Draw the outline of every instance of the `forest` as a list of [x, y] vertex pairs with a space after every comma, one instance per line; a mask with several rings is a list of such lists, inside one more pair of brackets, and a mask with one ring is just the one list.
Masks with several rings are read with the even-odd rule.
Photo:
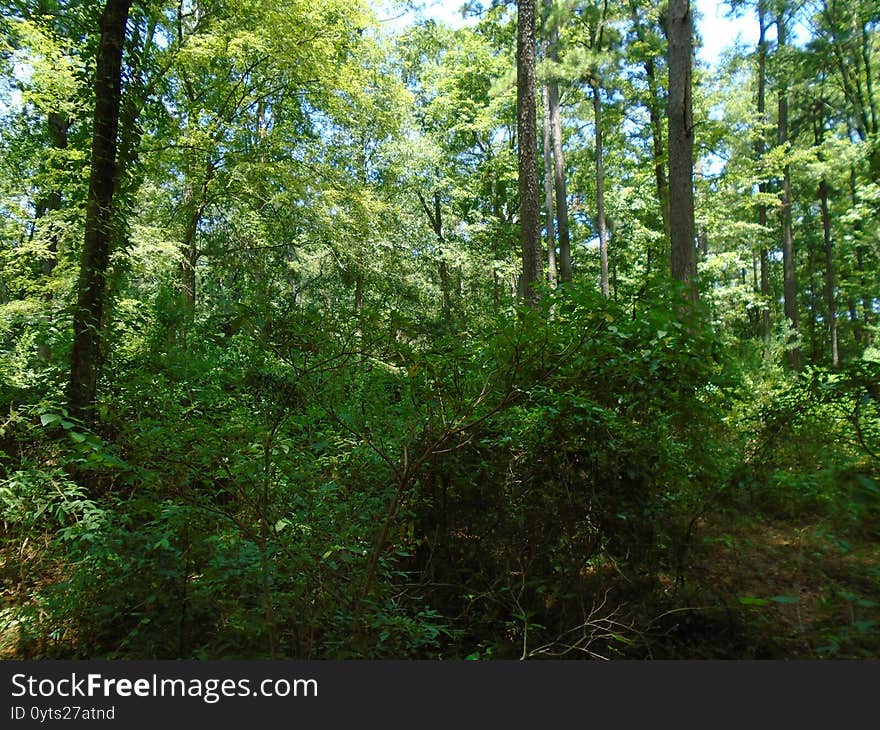
[[758, 41], [733, 43], [711, 69], [698, 55], [708, 18], [689, 0], [470, 0], [454, 26], [400, 5], [352, 0], [0, 0], [0, 659], [860, 659], [880, 656], [880, 9], [878, 0], [726, 0], [717, 11], [749, 25]]

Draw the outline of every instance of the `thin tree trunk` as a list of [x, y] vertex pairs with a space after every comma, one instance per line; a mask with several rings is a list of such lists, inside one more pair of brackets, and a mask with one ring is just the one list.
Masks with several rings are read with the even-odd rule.
[[436, 223], [436, 233], [438, 241], [440, 261], [440, 265], [439, 269], [443, 303], [443, 313], [445, 321], [450, 321], [451, 317], [451, 288], [447, 262], [445, 256], [443, 244], [445, 243], [443, 235], [441, 197], [439, 189], [435, 189], [434, 194], [434, 212]]
[[816, 246], [808, 239], [807, 246], [807, 281], [808, 287], [805, 287], [803, 295], [806, 299], [805, 304], [808, 318], [807, 325], [810, 340], [809, 361], [817, 361], [819, 349], [817, 341], [817, 311], [815, 275], [816, 275]]
[[663, 130], [661, 105], [659, 91], [655, 75], [655, 68], [652, 59], [645, 62], [646, 75], [648, 79], [651, 98], [649, 111], [652, 133], [652, 145], [653, 149], [655, 182], [660, 208], [661, 218], [666, 242], [671, 241], [671, 224], [670, 217], [669, 184], [666, 174], [665, 145], [663, 137]]
[[448, 322], [451, 317], [451, 301], [450, 282], [447, 264], [444, 255], [444, 240], [442, 218], [441, 197], [439, 189], [435, 189], [433, 197], [433, 210], [428, 205], [421, 193], [417, 192], [419, 200], [436, 236], [438, 247], [438, 254], [440, 259], [439, 270], [443, 307], [444, 320]]
[[[68, 145], [68, 136], [69, 120], [67, 116], [56, 112], [49, 112], [48, 117], [48, 128], [50, 137], [52, 141], [53, 151], [60, 152], [66, 149]], [[48, 241], [47, 254], [42, 263], [42, 270], [45, 277], [49, 278], [57, 265], [59, 236], [58, 221], [52, 220], [50, 215], [47, 224]], [[37, 205], [38, 216], [45, 217], [50, 213], [60, 211], [62, 207], [62, 196], [60, 182], [52, 178], [52, 186], [45, 200]], [[41, 361], [46, 362], [51, 358], [51, 349], [48, 342], [43, 341], [38, 348], [38, 353]], [[44, 299], [48, 305], [53, 299], [52, 290], [47, 281], [47, 287], [44, 294]], [[50, 174], [57, 174], [57, 161], [53, 160], [50, 169]], [[46, 320], [51, 319], [52, 315], [51, 311], [47, 305]]]
[[363, 308], [365, 293], [365, 285], [364, 274], [361, 266], [359, 264], [355, 279], [354, 311], [356, 315], [360, 315]]
[[[853, 323], [853, 334], [857, 346], [870, 344], [870, 335], [867, 328], [868, 318], [868, 301], [864, 294], [865, 283], [863, 272], [863, 256], [861, 240], [862, 232], [862, 226], [861, 219], [857, 217], [853, 223], [853, 236], [856, 242], [856, 269], [860, 275], [860, 287], [863, 293], [862, 301], [865, 326], [863, 328], [860, 320], [857, 315], [855, 302], [851, 297], [849, 300], [850, 318]], [[857, 208], [858, 204], [856, 172], [855, 167], [851, 165], [849, 179], [850, 202], [853, 210]]]
[[853, 337], [855, 344], [857, 348], [861, 346], [862, 340], [861, 323], [858, 315], [856, 301], [850, 297], [847, 301], [849, 318], [852, 325]]
[[517, 53], [517, 125], [520, 208], [519, 215], [522, 244], [522, 271], [521, 292], [525, 299], [535, 304], [539, 298], [538, 287], [542, 279], [542, 264], [539, 177], [537, 160], [536, 97], [535, 0], [520, 0], [518, 10]]
[[871, 327], [871, 315], [872, 307], [871, 300], [867, 293], [865, 277], [864, 252], [864, 247], [860, 242], [856, 247], [856, 259], [857, 269], [860, 275], [860, 287], [862, 291], [863, 334], [866, 346], [872, 343]]
[[[665, 144], [663, 134], [663, 113], [660, 89], [653, 56], [648, 54], [643, 62], [648, 90], [648, 99], [647, 106], [649, 115], [652, 138], [653, 164], [656, 190], [661, 219], [667, 247], [671, 238], [669, 207], [669, 193], [665, 157]], [[633, 2], [630, 7], [633, 24], [637, 38], [642, 44], [647, 44], [647, 39], [637, 4]]]
[[836, 368], [840, 365], [835, 291], [836, 287], [836, 279], [834, 263], [831, 221], [828, 202], [828, 188], [824, 178], [820, 181], [819, 194], [821, 204], [826, 275], [826, 288], [827, 312], [832, 362], [832, 366]]
[[113, 202], [116, 173], [117, 134], [119, 125], [122, 55], [131, 0], [107, 0], [100, 22], [100, 37], [97, 55], [95, 83], [95, 105], [90, 178], [76, 308], [74, 312], [70, 378], [68, 386], [68, 400], [72, 415], [90, 422], [94, 422], [94, 406], [100, 372], [101, 328], [106, 296], [106, 278], [113, 228]]
[[[766, 116], [766, 66], [767, 54], [766, 31], [767, 27], [763, 0], [758, 0], [759, 37], [758, 44], [757, 102], [758, 120], [760, 130], [756, 144], [756, 154], [760, 161], [766, 152], [765, 132]], [[769, 279], [769, 256], [767, 248], [763, 241], [764, 235], [767, 225], [767, 207], [763, 202], [758, 205], [758, 222], [761, 229], [760, 235], [762, 242], [759, 249], [761, 310], [761, 332], [764, 343], [765, 359], [769, 359], [770, 353], [771, 325]], [[759, 184], [759, 191], [762, 195], [767, 192], [767, 184], [762, 180]]]
[[[68, 130], [70, 122], [66, 115], [51, 111], [48, 115], [48, 128], [53, 150], [58, 152], [66, 150], [68, 146]], [[47, 277], [52, 273], [57, 263], [58, 241], [59, 237], [57, 227], [57, 222], [51, 220], [48, 241], [48, 255], [43, 264], [43, 272]], [[61, 210], [62, 204], [62, 196], [60, 184], [53, 180], [53, 185], [47, 197], [43, 208], [44, 214]], [[57, 172], [57, 164], [52, 164], [52, 173]]]
[[296, 266], [299, 262], [299, 257], [294, 245], [289, 245], [286, 250], [287, 270], [287, 277], [289, 289], [291, 306], [296, 307], [299, 293], [299, 288], [296, 273]]
[[693, 148], [692, 95], [693, 27], [689, 0], [670, 0], [668, 22], [669, 58], [669, 176], [672, 276], [686, 287], [690, 299], [695, 302], [698, 298], [696, 283], [696, 252], [694, 244]]
[[556, 212], [556, 224], [559, 244], [558, 277], [564, 284], [572, 281], [572, 270], [567, 188], [558, 81], [554, 78], [555, 68], [559, 61], [558, 50], [558, 28], [557, 21], [550, 17], [554, 0], [544, 0], [549, 22], [548, 28], [547, 59], [551, 69], [547, 84], [547, 101], [550, 124], [550, 132], [553, 154], [553, 178]]
[[195, 313], [197, 294], [197, 283], [196, 270], [199, 254], [197, 238], [198, 228], [208, 204], [208, 189], [213, 177], [215, 170], [213, 163], [209, 161], [206, 166], [197, 193], [189, 184], [184, 195], [184, 210], [189, 213], [186, 220], [186, 224], [180, 250], [182, 255], [181, 263], [179, 269], [181, 280], [181, 292], [184, 311], [191, 316]]
[[[68, 115], [55, 111], [50, 111], [47, 116], [47, 128], [54, 152], [58, 152], [68, 149], [68, 133], [71, 122]], [[51, 275], [57, 265], [57, 258], [59, 235], [57, 228], [57, 222], [49, 220], [49, 224], [47, 257], [43, 261], [43, 274], [47, 277]], [[51, 187], [45, 200], [37, 204], [38, 217], [44, 216], [48, 213], [61, 210], [62, 206], [62, 195], [60, 182], [50, 177]], [[51, 17], [55, 20], [59, 9], [45, 0], [39, 0], [38, 5], [38, 14], [45, 18]], [[50, 164], [47, 166], [51, 176], [58, 172], [57, 159], [50, 157]], [[48, 348], [44, 345], [40, 349], [41, 359], [47, 359], [49, 354]], [[47, 293], [46, 300], [51, 301], [51, 293]], [[51, 22], [50, 27], [55, 25]], [[56, 27], [52, 30], [57, 32]]]
[[601, 290], [604, 297], [610, 297], [607, 231], [606, 227], [604, 193], [604, 178], [603, 145], [601, 123], [601, 102], [599, 85], [597, 80], [594, 76], [591, 80], [595, 128], [595, 143], [597, 198], [597, 220], [599, 243], [601, 282]]
[[[787, 161], [783, 168], [782, 197], [780, 215], [782, 230], [784, 312], [789, 326], [789, 335], [787, 345], [788, 360], [793, 370], [799, 370], [801, 359], [797, 343], [799, 324], [799, 318], [797, 300], [797, 290], [792, 229], [792, 200], [790, 166]], [[780, 73], [778, 95], [778, 145], [785, 145], [788, 141], [788, 92], [783, 73]], [[777, 17], [777, 28], [778, 48], [781, 52], [787, 45], [785, 17], [780, 13]]]
[[618, 299], [617, 256], [615, 240], [616, 223], [613, 217], [608, 223], [608, 228], [609, 252], [611, 272], [611, 283], [612, 297], [615, 303]]
[[[704, 224], [700, 223], [697, 227], [696, 236], [701, 261], [707, 259], [709, 252], [709, 237]], [[699, 158], [695, 160], [694, 174], [696, 183], [704, 181], [703, 164], [703, 160]]]
[[551, 122], [548, 84], [545, 83], [542, 90], [543, 106], [543, 150], [544, 172], [545, 218], [545, 231], [548, 255], [548, 278], [550, 285], [554, 290], [557, 286], [558, 276], [556, 253], [556, 240], [554, 218], [554, 187], [552, 141]]
[[571, 283], [573, 274], [571, 255], [570, 232], [568, 206], [567, 184], [565, 166], [565, 159], [562, 138], [561, 116], [558, 89], [558, 83], [552, 81], [549, 85], [549, 99], [551, 118], [551, 129], [553, 148], [554, 172], [554, 186], [557, 228], [559, 244], [559, 277], [563, 283]]
[[442, 302], [443, 316], [445, 321], [450, 321], [451, 315], [451, 288], [447, 262], [443, 257], [441, 250], [441, 258], [439, 266], [439, 271], [442, 295]]

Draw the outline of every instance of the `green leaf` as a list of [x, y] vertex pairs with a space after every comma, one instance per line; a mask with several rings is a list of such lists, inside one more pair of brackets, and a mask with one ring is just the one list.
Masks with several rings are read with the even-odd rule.
[[63, 419], [62, 415], [51, 413], [45, 413], [40, 415], [41, 425], [45, 427], [53, 424], [61, 422]]
[[739, 602], [744, 605], [753, 606], [766, 606], [769, 602], [765, 599], [760, 598], [751, 596], [739, 596]]
[[792, 596], [777, 595], [770, 598], [770, 600], [776, 603], [783, 604], [795, 604], [799, 603], [799, 598]]
[[87, 436], [81, 433], [73, 431], [70, 431], [69, 434], [73, 441], [77, 443], [83, 443], [87, 440]]

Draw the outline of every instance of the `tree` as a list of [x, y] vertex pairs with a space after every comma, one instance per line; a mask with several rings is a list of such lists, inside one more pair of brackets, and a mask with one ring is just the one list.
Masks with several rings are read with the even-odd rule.
[[610, 293], [607, 224], [605, 208], [605, 185], [604, 152], [602, 129], [603, 122], [602, 114], [600, 57], [604, 50], [605, 31], [608, 20], [608, 2], [605, 0], [593, 9], [588, 24], [588, 49], [590, 53], [589, 66], [586, 72], [588, 84], [591, 92], [594, 124], [594, 138], [596, 193], [596, 224], [598, 237], [600, 260], [600, 288], [603, 296], [608, 297]]
[[[757, 96], [756, 103], [758, 118], [757, 140], [755, 144], [757, 157], [761, 159], [766, 151], [765, 129], [766, 119], [766, 73], [767, 49], [766, 32], [767, 28], [766, 13], [763, 0], [758, 0], [757, 5], [759, 36], [757, 47]], [[763, 241], [763, 231], [767, 226], [767, 207], [762, 200], [758, 205], [758, 223], [762, 230], [761, 234], [762, 242], [759, 248], [760, 285], [761, 304], [760, 306], [762, 335], [765, 342], [765, 355], [768, 349], [771, 335], [770, 295], [768, 250]], [[763, 194], [767, 193], [767, 183], [763, 179], [759, 184], [759, 193]]]
[[[863, 177], [871, 185], [880, 184], [880, 99], [875, 88], [877, 57], [876, 35], [878, 26], [876, 4], [869, 0], [844, 3], [839, 0], [821, 0], [812, 21], [814, 52], [834, 69], [842, 96], [845, 123], [852, 139], [858, 142], [859, 160], [852, 165], [851, 199], [854, 207], [863, 208], [867, 202], [860, 200], [863, 194], [873, 197], [866, 186], [858, 184], [858, 178]], [[855, 266], [859, 281], [856, 287], [860, 292], [853, 291], [849, 308], [854, 337], [863, 345], [870, 344], [874, 309], [871, 303], [870, 262], [872, 249], [861, 226], [861, 216], [855, 216], [853, 236], [855, 240]], [[856, 307], [859, 299], [862, 311], [860, 318]]]
[[[788, 322], [789, 333], [787, 345], [787, 356], [792, 369], [799, 370], [801, 361], [798, 340], [799, 319], [792, 225], [792, 210], [791, 169], [787, 159], [783, 166], [782, 193], [780, 217], [782, 239], [784, 312]], [[782, 65], [777, 75], [778, 113], [777, 119], [778, 129], [777, 144], [784, 148], [789, 142], [788, 101], [788, 93], [785, 69]], [[777, 31], [777, 54], [783, 58], [787, 47], [787, 25], [786, 10], [784, 6], [778, 11], [776, 19]]]
[[[550, 97], [550, 86], [556, 82], [550, 78], [549, 72], [545, 72], [546, 77], [542, 86], [542, 107], [543, 111], [542, 128], [542, 141], [544, 184], [545, 234], [547, 243], [548, 263], [548, 279], [552, 288], [556, 289], [558, 281], [557, 250], [554, 202], [554, 130]], [[544, 36], [541, 44], [544, 58], [548, 60], [550, 43], [547, 36], [555, 31], [549, 31], [553, 7], [552, 0], [544, 0], [543, 32]], [[556, 94], [558, 98], [558, 88]]]
[[560, 20], [554, 9], [554, 0], [544, 0], [545, 15], [546, 57], [548, 64], [548, 77], [546, 83], [547, 103], [547, 124], [549, 124], [549, 139], [552, 149], [552, 177], [555, 200], [556, 226], [559, 242], [559, 278], [564, 283], [570, 283], [572, 279], [572, 270], [568, 197], [559, 92], [558, 72], [559, 56], [559, 26]]
[[117, 171], [116, 159], [120, 109], [122, 58], [131, 0], [107, 0], [100, 21], [100, 35], [97, 53], [95, 77], [95, 101], [90, 178], [84, 237], [73, 326], [73, 342], [68, 390], [69, 407], [72, 414], [88, 421], [94, 421], [94, 407], [100, 374], [102, 331], [107, 292], [107, 274], [114, 221], [114, 193]]
[[522, 275], [520, 287], [523, 297], [532, 302], [536, 302], [539, 296], [537, 287], [542, 280], [542, 259], [540, 213], [541, 208], [537, 153], [536, 110], [536, 53], [535, 30], [536, 12], [534, 0], [520, 0], [518, 7], [517, 44], [517, 131], [520, 208], [519, 219], [521, 231], [522, 259]]
[[542, 88], [543, 113], [543, 145], [544, 179], [545, 232], [547, 244], [548, 258], [548, 279], [552, 288], [557, 288], [558, 278], [554, 208], [554, 172], [553, 139], [550, 105], [549, 100], [549, 83], [545, 82]]
[[687, 288], [690, 298], [696, 302], [698, 295], [696, 283], [696, 263], [693, 184], [693, 160], [694, 132], [692, 109], [693, 25], [689, 0], [671, 0], [669, 4], [668, 23], [669, 106], [668, 111], [670, 219], [672, 275]]
[[667, 247], [671, 238], [669, 206], [669, 189], [666, 171], [667, 163], [666, 145], [663, 134], [663, 120], [665, 113], [663, 106], [663, 91], [657, 68], [657, 61], [664, 57], [661, 33], [665, 32], [665, 28], [657, 29], [658, 22], [656, 18], [657, 6], [651, 4], [649, 8], [639, 7], [638, 0], [630, 0], [630, 10], [633, 38], [628, 48], [635, 61], [643, 67], [646, 92], [644, 101], [649, 115], [651, 138], [652, 164], [659, 211]]

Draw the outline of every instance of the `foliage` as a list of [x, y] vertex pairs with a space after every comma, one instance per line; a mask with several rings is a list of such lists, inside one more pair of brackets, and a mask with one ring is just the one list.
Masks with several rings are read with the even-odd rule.
[[[876, 22], [863, 2], [848, 19], [833, 2], [787, 9], [811, 31], [808, 43], [766, 48], [764, 113], [757, 111], [758, 49], [734, 48], [712, 75], [698, 68], [695, 98], [700, 305], [690, 301], [670, 279], [664, 202], [666, 45], [660, 9], [637, 4], [556, 3], [541, 29], [559, 24], [558, 63], [543, 62], [538, 75], [560, 83], [574, 279], [527, 307], [520, 302], [514, 11], [503, 3], [472, 14], [472, 22], [456, 29], [426, 20], [388, 31], [363, 3], [237, 0], [135, 6], [126, 37], [117, 189], [98, 395], [92, 426], [71, 417], [66, 404], [73, 296], [79, 274], [90, 143], [98, 7], [78, 2], [8, 4], [0, 33], [0, 656], [23, 658], [567, 658], [856, 657], [876, 655], [878, 645], [880, 478], [877, 235]], [[786, 168], [791, 175], [799, 328], [796, 340], [784, 315], [780, 214]], [[595, 124], [602, 135], [611, 295], [599, 295]], [[789, 90], [789, 135], [778, 139], [778, 92]], [[801, 371], [783, 365], [793, 346], [802, 350]], [[592, 82], [598, 75], [601, 117], [594, 118]]]

